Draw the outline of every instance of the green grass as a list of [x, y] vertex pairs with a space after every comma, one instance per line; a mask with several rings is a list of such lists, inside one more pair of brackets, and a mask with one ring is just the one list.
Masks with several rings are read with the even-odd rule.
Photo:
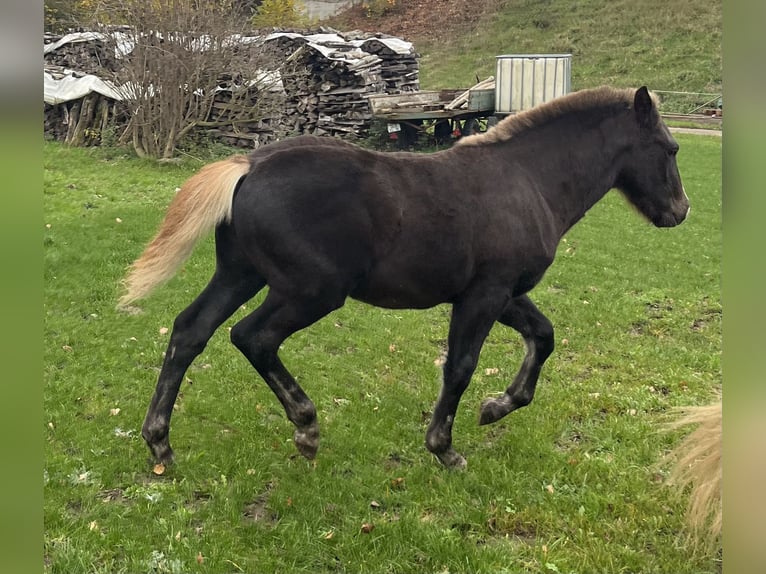
[[214, 269], [212, 237], [202, 243], [177, 278], [142, 304], [144, 314], [126, 316], [113, 310], [123, 272], [153, 233], [175, 188], [201, 164], [160, 165], [120, 155], [118, 150], [69, 149], [53, 142], [44, 144], [45, 349], [44, 353], [45, 473], [45, 572], [345, 572], [718, 572], [718, 557], [688, 544], [683, 531], [684, 499], [662, 484], [666, 473], [657, 463], [679, 437], [659, 430], [673, 406], [707, 403], [721, 384], [720, 224], [721, 138], [678, 135], [680, 169], [693, 206], [690, 219], [678, 228], [659, 230], [644, 222], [616, 192], [608, 195], [564, 239], [556, 262], [531, 296], [556, 326], [557, 349], [545, 367], [534, 403], [492, 426], [478, 427], [476, 412], [483, 397], [502, 391], [519, 366], [524, 348], [517, 334], [498, 325], [489, 336], [477, 373], [462, 402], [455, 425], [455, 445], [470, 461], [466, 472], [446, 472], [422, 446], [425, 427], [440, 384], [437, 365], [447, 333], [448, 307], [419, 311], [384, 311], [353, 302], [285, 342], [281, 356], [318, 406], [323, 441], [314, 464], [298, 456], [291, 442], [292, 430], [277, 401], [228, 340], [227, 328], [248, 311], [243, 309], [220, 329], [186, 375], [170, 433], [178, 460], [163, 476], [154, 476], [140, 429], [175, 315], [200, 291]]
[[418, 42], [417, 48], [423, 55], [420, 61], [421, 82], [423, 89], [453, 88], [474, 85], [477, 76], [482, 79], [495, 74], [496, 55], [535, 53], [572, 53], [572, 88], [576, 90], [606, 84], [627, 87], [646, 85], [655, 90], [720, 93], [722, 84], [722, 7], [720, 3], [696, 0], [682, 2], [613, 0], [508, 0], [500, 3], [496, 11], [490, 12], [470, 34], [446, 34], [433, 42]]

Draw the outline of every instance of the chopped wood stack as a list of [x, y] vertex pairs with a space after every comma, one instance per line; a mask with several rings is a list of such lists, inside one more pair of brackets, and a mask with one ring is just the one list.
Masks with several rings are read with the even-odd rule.
[[[384, 87], [381, 77], [381, 58], [364, 51], [352, 42], [348, 42], [336, 34], [317, 34], [304, 37], [300, 36], [293, 38], [295, 45], [290, 57], [300, 64], [296, 67], [306, 72], [284, 78], [287, 101], [285, 112], [288, 123], [293, 125], [295, 132], [322, 135], [332, 135], [356, 137], [365, 135], [369, 128], [372, 116], [366, 96], [381, 92]], [[284, 40], [280, 37], [281, 46], [285, 46]]]
[[229, 145], [246, 148], [257, 148], [279, 139], [290, 133], [283, 121], [286, 98], [278, 73], [264, 74], [249, 86], [230, 86], [220, 88], [217, 92], [210, 113], [201, 126], [207, 133]]
[[119, 70], [121, 66], [113, 45], [105, 35], [96, 33], [84, 32], [62, 36], [44, 35], [44, 61], [46, 65], [56, 66], [90, 74], [103, 76], [105, 71], [112, 72]]
[[[128, 122], [128, 113], [123, 103], [97, 90], [91, 90], [81, 96], [64, 101], [44, 102], [44, 137], [61, 141], [74, 146], [100, 145], [107, 134], [112, 133], [115, 138], [120, 135], [114, 132]], [[49, 78], [56, 82], [67, 79], [75, 81], [79, 79], [85, 82], [89, 79], [87, 74], [75, 72], [56, 66], [45, 66], [45, 87], [47, 92]]]
[[[366, 136], [373, 121], [368, 97], [375, 94], [415, 92], [419, 89], [418, 55], [410, 43], [398, 38], [354, 32], [345, 35], [324, 28], [320, 33], [275, 32], [266, 36], [241, 38], [243, 48], [252, 51], [251, 61], [279, 76], [278, 86], [269, 88], [250, 84], [245, 97], [232, 98], [231, 85], [220, 86], [210, 116], [201, 120], [201, 129], [231, 145], [253, 148], [292, 134], [304, 133], [355, 138]], [[108, 79], [121, 67], [117, 53], [100, 34], [82, 33], [63, 38], [46, 38], [45, 63], [88, 73]], [[46, 134], [61, 139], [64, 128], [61, 123], [73, 104], [67, 103], [67, 111], [55, 109], [60, 105], [46, 105]], [[253, 68], [253, 77], [265, 72]], [[99, 130], [94, 124], [91, 131]]]
[[383, 38], [373, 37], [362, 41], [360, 47], [364, 51], [378, 56], [382, 60], [380, 74], [385, 84], [383, 91], [389, 94], [396, 94], [406, 92], [419, 91], [419, 70], [418, 55], [409, 47], [408, 43], [396, 38]]

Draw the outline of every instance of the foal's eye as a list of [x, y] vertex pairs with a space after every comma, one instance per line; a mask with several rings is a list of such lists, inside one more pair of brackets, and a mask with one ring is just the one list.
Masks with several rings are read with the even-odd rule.
[[666, 150], [669, 157], [673, 157], [677, 155], [679, 148], [678, 146], [675, 146], [671, 147]]

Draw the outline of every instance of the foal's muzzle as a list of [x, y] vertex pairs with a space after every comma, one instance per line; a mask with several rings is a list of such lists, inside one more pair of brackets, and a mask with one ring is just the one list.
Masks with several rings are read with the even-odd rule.
[[682, 187], [682, 197], [673, 201], [671, 205], [670, 210], [659, 215], [653, 222], [657, 227], [673, 227], [680, 224], [687, 218], [690, 211], [690, 205], [688, 197]]

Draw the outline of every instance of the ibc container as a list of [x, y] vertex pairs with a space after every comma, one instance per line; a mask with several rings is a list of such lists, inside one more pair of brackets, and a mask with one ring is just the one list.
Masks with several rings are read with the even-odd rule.
[[571, 92], [571, 54], [510, 54], [496, 56], [496, 66], [495, 113], [500, 114], [509, 114], [528, 109]]

